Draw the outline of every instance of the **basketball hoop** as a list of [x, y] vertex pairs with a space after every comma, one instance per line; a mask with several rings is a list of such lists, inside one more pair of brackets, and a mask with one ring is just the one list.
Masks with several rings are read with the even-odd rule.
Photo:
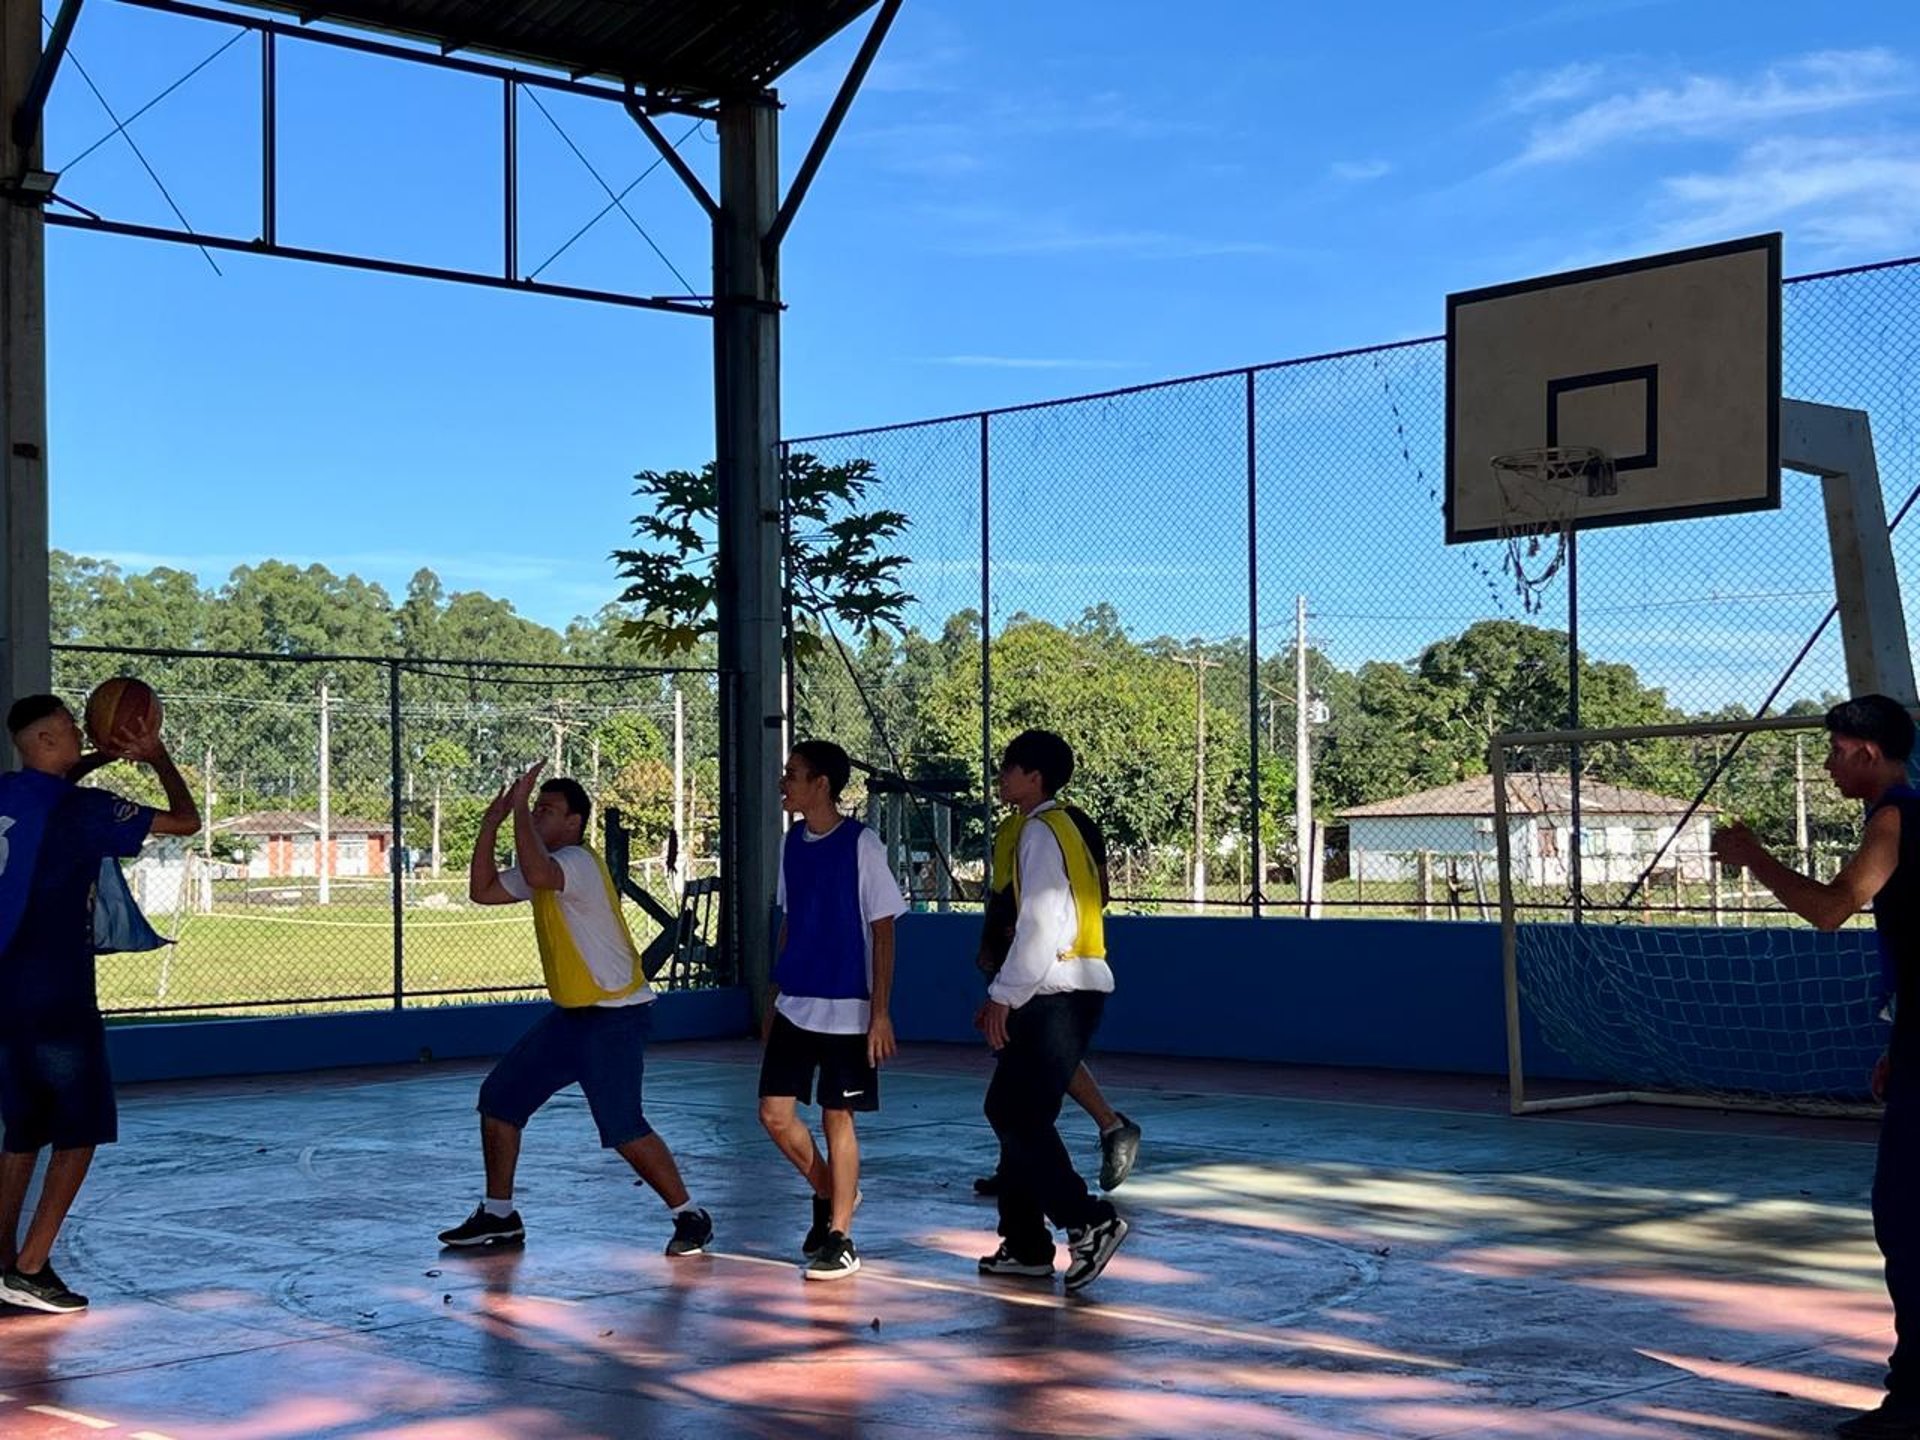
[[1603, 450], [1587, 446], [1550, 446], [1502, 453], [1489, 462], [1502, 499], [1498, 536], [1507, 546], [1504, 564], [1528, 615], [1541, 611], [1543, 592], [1565, 564], [1570, 539], [1586, 498], [1617, 494], [1617, 479], [1613, 459]]

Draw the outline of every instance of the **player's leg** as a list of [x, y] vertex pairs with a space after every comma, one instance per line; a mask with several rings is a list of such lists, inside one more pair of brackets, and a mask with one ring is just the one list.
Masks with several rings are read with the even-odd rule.
[[51, 1150], [38, 1202], [19, 1248], [14, 1267], [17, 1274], [30, 1278], [48, 1270], [52, 1247], [88, 1173], [95, 1154], [95, 1146], [88, 1145]]
[[869, 1059], [867, 1036], [863, 1033], [808, 1034], [819, 1056], [819, 1098], [826, 1141], [831, 1189], [828, 1205], [828, 1230], [806, 1271], [808, 1279], [834, 1279], [856, 1272], [861, 1261], [851, 1235], [853, 1216], [860, 1203], [860, 1150], [855, 1116], [879, 1109], [879, 1074]]
[[1920, 1054], [1895, 1056], [1890, 1070], [1871, 1195], [1875, 1237], [1884, 1255], [1886, 1285], [1893, 1304], [1896, 1339], [1886, 1378], [1887, 1395], [1879, 1408], [1841, 1424], [1836, 1431], [1847, 1440], [1892, 1440], [1920, 1435], [1920, 1212], [1915, 1209], [1915, 1196], [1920, 1193], [1920, 1071]]
[[622, 1006], [595, 1006], [578, 1011], [580, 1082], [604, 1147], [620, 1153], [644, 1185], [658, 1196], [673, 1218], [674, 1230], [665, 1250], [670, 1257], [704, 1254], [714, 1235], [709, 1212], [694, 1204], [668, 1145], [654, 1130], [644, 1113], [645, 1048], [651, 1027], [651, 1003]]
[[38, 1151], [17, 1152], [12, 1150], [0, 1151], [0, 1270], [13, 1267], [18, 1257], [19, 1233], [25, 1200], [38, 1159]]
[[1110, 1105], [1086, 1063], [1082, 1062], [1074, 1074], [1068, 1093], [1095, 1122], [1099, 1131], [1102, 1155], [1102, 1163], [1099, 1183], [1102, 1190], [1113, 1191], [1129, 1177], [1136, 1163], [1142, 1133], [1140, 1127]]
[[1054, 1241], [1047, 1223], [1045, 1196], [1060, 1185], [1052, 1173], [1058, 1167], [1073, 1168], [1055, 1127], [1068, 1084], [1081, 1056], [1059, 1043], [1066, 995], [1038, 995], [1008, 1015], [1008, 1043], [999, 1051], [984, 1110], [1001, 1144], [999, 1230], [1003, 1243], [997, 1255], [981, 1259], [981, 1269], [988, 1273], [1051, 1275]]
[[485, 1189], [481, 1202], [464, 1222], [439, 1233], [441, 1244], [461, 1248], [520, 1243], [525, 1237], [524, 1225], [513, 1201], [522, 1134], [532, 1115], [561, 1089], [578, 1080], [576, 1043], [568, 1012], [556, 1006], [545, 1013], [494, 1066], [482, 1083], [476, 1107], [480, 1116]]
[[75, 1033], [34, 1038], [26, 1044], [28, 1090], [37, 1097], [46, 1128], [44, 1135], [50, 1154], [39, 1197], [11, 1269], [5, 1272], [6, 1297], [13, 1303], [60, 1314], [83, 1310], [88, 1301], [65, 1285], [51, 1263], [51, 1252], [89, 1171], [97, 1146], [117, 1140], [117, 1117], [103, 1023], [97, 1021]]

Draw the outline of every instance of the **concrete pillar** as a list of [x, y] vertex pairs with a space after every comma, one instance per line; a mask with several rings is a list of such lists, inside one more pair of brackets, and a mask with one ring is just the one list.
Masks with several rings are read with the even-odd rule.
[[715, 325], [719, 660], [723, 701], [721, 710], [724, 930], [739, 975], [761, 1005], [770, 973], [781, 819], [777, 789], [784, 722], [781, 565], [783, 525], [778, 450], [780, 432], [778, 266], [764, 244], [778, 210], [777, 108], [771, 94], [723, 101], [720, 116], [720, 212], [715, 223], [716, 320]]
[[[40, 206], [0, 196], [0, 497], [0, 671], [0, 715], [18, 697], [51, 689], [46, 433], [44, 217]], [[24, 151], [12, 140], [11, 121], [28, 89], [41, 53], [40, 7], [11, 1], [0, 8], [0, 118], [0, 182], [9, 184], [42, 163], [38, 138]], [[1, 746], [0, 764], [10, 767], [15, 759], [10, 746]]]

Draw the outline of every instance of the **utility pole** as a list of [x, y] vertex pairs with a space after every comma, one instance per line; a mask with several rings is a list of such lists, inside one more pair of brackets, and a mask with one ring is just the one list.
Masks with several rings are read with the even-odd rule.
[[1315, 835], [1312, 808], [1312, 762], [1310, 736], [1310, 698], [1308, 681], [1307, 598], [1304, 594], [1296, 596], [1295, 678], [1295, 727], [1296, 773], [1295, 798], [1296, 867], [1303, 918], [1318, 918], [1321, 887], [1321, 859]]
[[1206, 897], [1206, 858], [1204, 804], [1205, 769], [1205, 710], [1204, 677], [1207, 669], [1219, 666], [1223, 662], [1207, 659], [1196, 650], [1192, 656], [1170, 656], [1177, 663], [1190, 666], [1194, 669], [1196, 684], [1194, 810], [1194, 846], [1192, 868], [1192, 901], [1194, 912], [1199, 913], [1203, 910]]
[[204, 785], [204, 802], [202, 828], [204, 857], [210, 864], [213, 851], [214, 781], [214, 769], [215, 759], [213, 747], [210, 742], [206, 749], [203, 781]]

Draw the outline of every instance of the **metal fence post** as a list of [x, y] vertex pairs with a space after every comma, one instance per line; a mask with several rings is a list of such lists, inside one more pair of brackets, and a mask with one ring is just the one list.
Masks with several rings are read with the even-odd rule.
[[387, 855], [391, 881], [393, 945], [393, 982], [392, 1003], [395, 1010], [402, 1009], [404, 1002], [404, 797], [400, 662], [393, 658], [387, 662], [389, 688], [391, 840]]
[[1263, 864], [1259, 734], [1260, 704], [1258, 622], [1257, 454], [1255, 371], [1250, 367], [1245, 373], [1245, 431], [1248, 568], [1249, 796], [1250, 809], [1249, 838], [1252, 858], [1251, 912], [1257, 919], [1262, 913]]
[[981, 538], [980, 624], [981, 648], [983, 872], [981, 895], [983, 903], [992, 884], [994, 768], [992, 746], [991, 623], [990, 616], [991, 591], [990, 486], [990, 416], [983, 412], [979, 417], [979, 455]]

